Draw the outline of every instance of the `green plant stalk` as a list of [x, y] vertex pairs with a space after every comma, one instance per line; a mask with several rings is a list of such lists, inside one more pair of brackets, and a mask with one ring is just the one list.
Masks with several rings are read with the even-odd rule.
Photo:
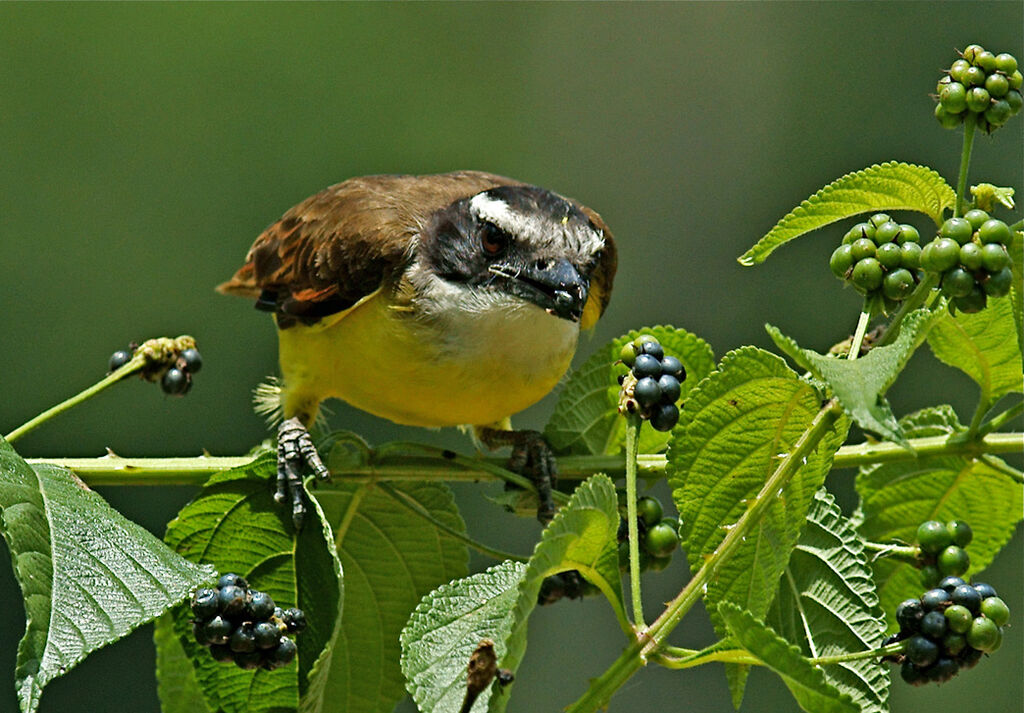
[[529, 557], [509, 553], [486, 545], [449, 526], [433, 516], [417, 502], [415, 502], [386, 482], [377, 482], [376, 487], [390, 496], [395, 502], [429, 523], [436, 528], [444, 532], [484, 555], [499, 560], [511, 560], [519, 562], [527, 562]]
[[848, 355], [848, 360], [854, 360], [858, 358], [870, 318], [870, 310], [866, 309], [867, 305], [865, 303], [865, 309], [862, 309]]
[[[763, 661], [743, 649], [709, 650], [703, 656], [701, 651], [665, 646], [657, 658], [658, 663], [672, 669], [684, 669], [714, 662], [734, 663], [748, 665], [765, 665]], [[808, 662], [815, 666], [832, 665], [845, 662], [878, 658], [902, 653], [905, 648], [905, 642], [898, 642], [880, 648], [830, 656], [816, 657], [808, 657]]]
[[[254, 456], [208, 457], [134, 458], [109, 455], [95, 458], [27, 458], [29, 465], [49, 464], [70, 469], [91, 487], [122, 486], [201, 486], [213, 474], [253, 463]], [[454, 459], [445, 458], [439, 448], [436, 456], [395, 456], [370, 464], [347, 466], [333, 473], [340, 483], [441, 480], [459, 482], [510, 480], [532, 490], [529, 480], [503, 470], [502, 459], [458, 456]], [[855, 468], [875, 463], [907, 461], [935, 455], [978, 457], [984, 454], [1018, 453], [1024, 450], [1024, 432], [994, 432], [976, 441], [954, 439], [944, 435], [909, 439], [911, 450], [890, 442], [867, 442], [841, 447], [834, 456], [833, 469]], [[622, 477], [625, 472], [625, 461], [622, 455], [559, 457], [559, 477], [565, 480], [583, 480], [596, 472], [603, 472], [612, 477]], [[637, 460], [638, 476], [661, 477], [668, 463], [664, 454], [639, 454]], [[320, 489], [333, 487], [329, 482], [319, 484]], [[559, 492], [556, 497], [559, 502], [568, 496]], [[503, 479], [497, 472], [507, 474]]]
[[864, 550], [875, 553], [875, 558], [892, 557], [904, 561], [913, 563], [917, 561], [920, 554], [920, 549], [916, 546], [903, 546], [899, 545], [873, 542], [864, 542]]
[[718, 570], [734, 553], [748, 533], [761, 519], [767, 509], [828, 431], [833, 427], [841, 412], [837, 401], [833, 399], [826, 403], [767, 480], [755, 499], [748, 503], [747, 510], [731, 528], [719, 545], [678, 595], [669, 603], [664, 611], [641, 636], [640, 640], [630, 645], [606, 671], [594, 680], [583, 696], [566, 709], [566, 713], [590, 713], [606, 705], [611, 696], [651, 657], [659, 651], [666, 638], [690, 609], [703, 595], [705, 587]]
[[633, 613], [633, 624], [641, 630], [646, 627], [643, 611], [640, 580], [639, 537], [637, 515], [637, 483], [636, 464], [638, 449], [639, 431], [642, 425], [642, 420], [637, 414], [627, 414], [626, 419], [625, 450], [626, 487], [630, 585]]
[[1018, 483], [1024, 484], [1024, 473], [1010, 466], [1005, 462], [987, 455], [980, 455], [979, 459], [991, 468], [1002, 473]]
[[146, 365], [146, 357], [141, 353], [137, 353], [131, 360], [118, 369], [110, 373], [103, 379], [75, 395], [41, 413], [22, 425], [14, 429], [3, 438], [9, 442], [13, 442], [32, 431], [56, 416], [85, 401], [120, 381], [140, 371]]
[[1015, 404], [980, 426], [978, 430], [979, 435], [984, 436], [1001, 428], [1008, 423], [1019, 416], [1024, 412], [1024, 401], [1020, 401]]
[[967, 185], [967, 177], [971, 156], [976, 124], [974, 116], [971, 112], [967, 112], [964, 122], [964, 133], [957, 187], [956, 200], [954, 207], [954, 217], [960, 216], [966, 212], [964, 202]]

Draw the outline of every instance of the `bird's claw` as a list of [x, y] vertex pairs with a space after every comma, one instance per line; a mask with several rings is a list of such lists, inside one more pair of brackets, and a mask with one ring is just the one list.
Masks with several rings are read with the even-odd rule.
[[306, 428], [297, 417], [282, 421], [278, 429], [277, 470], [276, 490], [274, 496], [275, 502], [282, 506], [291, 501], [292, 511], [292, 521], [296, 531], [301, 530], [306, 512], [306, 505], [302, 487], [303, 473], [309, 467], [319, 480], [330, 480], [330, 473], [323, 463]]
[[531, 480], [536, 488], [539, 502], [537, 513], [537, 519], [546, 526], [553, 518], [556, 511], [551, 491], [557, 483], [557, 463], [552, 449], [540, 432], [527, 430], [519, 431], [504, 431], [496, 429], [484, 429], [480, 438], [491, 448], [509, 445], [513, 448], [508, 463], [508, 469], [525, 476]]

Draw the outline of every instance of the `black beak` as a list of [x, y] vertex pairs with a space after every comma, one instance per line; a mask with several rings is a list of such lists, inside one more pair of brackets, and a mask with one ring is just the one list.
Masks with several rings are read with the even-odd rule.
[[579, 321], [588, 297], [589, 282], [567, 259], [540, 259], [517, 271], [515, 275], [516, 281], [530, 289], [526, 291], [532, 294], [522, 295], [545, 309], [548, 313], [574, 322]]

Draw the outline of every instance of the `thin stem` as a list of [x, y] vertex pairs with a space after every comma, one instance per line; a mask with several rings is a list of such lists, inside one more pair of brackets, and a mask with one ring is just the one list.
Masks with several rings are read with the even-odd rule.
[[970, 162], [976, 123], [972, 113], [968, 112], [965, 117], [964, 124], [964, 133], [957, 187], [956, 200], [954, 208], [954, 217], [963, 215], [965, 207], [964, 201], [966, 191], [968, 170]]
[[1011, 231], [1018, 232], [1024, 230], [1024, 219], [1018, 221], [1010, 226]]
[[639, 537], [637, 515], [637, 498], [636, 461], [638, 450], [638, 435], [643, 421], [637, 414], [627, 414], [626, 419], [626, 452], [625, 456], [628, 540], [629, 546], [629, 572], [634, 626], [643, 629], [646, 625], [643, 613], [640, 578]]
[[848, 360], [854, 360], [858, 358], [870, 318], [870, 312], [865, 302], [865, 307], [861, 312], [848, 356]]
[[988, 396], [988, 389], [983, 387], [979, 401], [971, 420], [966, 436], [969, 439], [974, 439], [977, 435], [985, 415], [991, 409], [992, 405], [991, 401]]
[[146, 357], [141, 353], [136, 353], [131, 360], [96, 383], [75, 395], [41, 413], [3, 437], [10, 443], [25, 435], [54, 417], [87, 400], [120, 381], [136, 373], [146, 365]]
[[763, 661], [743, 649], [717, 649], [713, 646], [703, 650], [694, 650], [665, 645], [654, 658], [654, 661], [667, 668], [674, 669], [686, 669], [714, 662], [731, 663], [745, 665], [764, 665]]
[[1006, 475], [1018, 483], [1024, 484], [1024, 474], [1020, 471], [1001, 460], [987, 455], [982, 455], [978, 458], [988, 466]]
[[[111, 454], [95, 458], [26, 458], [30, 465], [51, 464], [71, 470], [92, 487], [115, 486], [201, 486], [213, 474], [253, 463], [254, 456], [209, 457], [127, 458]], [[369, 463], [348, 465], [333, 472], [337, 482], [344, 484], [390, 481], [436, 481], [467, 482], [506, 480], [532, 490], [529, 480], [502, 468], [503, 459], [466, 457], [439, 449], [425, 447], [424, 455], [395, 455]], [[977, 457], [983, 454], [1019, 453], [1024, 450], [1024, 432], [993, 432], [976, 441], [953, 439], [946, 435], [908, 439], [909, 449], [891, 442], [867, 442], [840, 447], [833, 459], [833, 469], [853, 468], [874, 463], [908, 461], [936, 455]], [[602, 471], [612, 477], [624, 477], [626, 461], [622, 455], [599, 456], [567, 456], [558, 459], [560, 479], [580, 480]], [[640, 454], [637, 459], [638, 476], [662, 477], [668, 462], [664, 454]], [[556, 501], [567, 501], [568, 495], [555, 491]], [[331, 482], [326, 482], [317, 487], [332, 488]]]
[[817, 666], [836, 664], [845, 662], [869, 659], [881, 658], [887, 656], [903, 653], [906, 645], [905, 640], [876, 649], [829, 656], [825, 656], [808, 659], [811, 663]]
[[1020, 401], [1015, 404], [980, 426], [977, 432], [979, 435], [984, 436], [1003, 427], [1003, 426], [1021, 415], [1024, 411], [1024, 401]]
[[473, 539], [436, 518], [421, 505], [388, 483], [380, 482], [375, 485], [391, 497], [395, 502], [409, 510], [435, 527], [484, 555], [500, 560], [512, 560], [522, 562], [528, 561], [529, 557], [512, 554], [495, 548], [490, 547]]
[[864, 550], [875, 553], [873, 559], [878, 559], [886, 557], [890, 557], [907, 562], [916, 563], [920, 555], [920, 549], [915, 546], [909, 546], [886, 543], [864, 542]]
[[876, 347], [885, 346], [891, 343], [899, 333], [899, 327], [906, 316], [921, 306], [932, 292], [939, 279], [937, 275], [926, 272], [924, 277], [909, 297], [902, 302], [892, 320], [875, 344]]

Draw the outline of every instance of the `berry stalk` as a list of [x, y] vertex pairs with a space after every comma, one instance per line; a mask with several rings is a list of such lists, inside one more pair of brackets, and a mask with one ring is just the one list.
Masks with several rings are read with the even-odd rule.
[[636, 465], [638, 450], [638, 438], [642, 420], [637, 414], [627, 414], [626, 419], [626, 451], [625, 455], [628, 539], [629, 547], [629, 562], [630, 584], [634, 622], [634, 627], [647, 628], [643, 613], [640, 579], [640, 566], [639, 535], [637, 517], [637, 478]]
[[870, 311], [865, 303], [865, 308], [861, 312], [848, 356], [848, 359], [852, 361], [858, 358], [870, 318]]

